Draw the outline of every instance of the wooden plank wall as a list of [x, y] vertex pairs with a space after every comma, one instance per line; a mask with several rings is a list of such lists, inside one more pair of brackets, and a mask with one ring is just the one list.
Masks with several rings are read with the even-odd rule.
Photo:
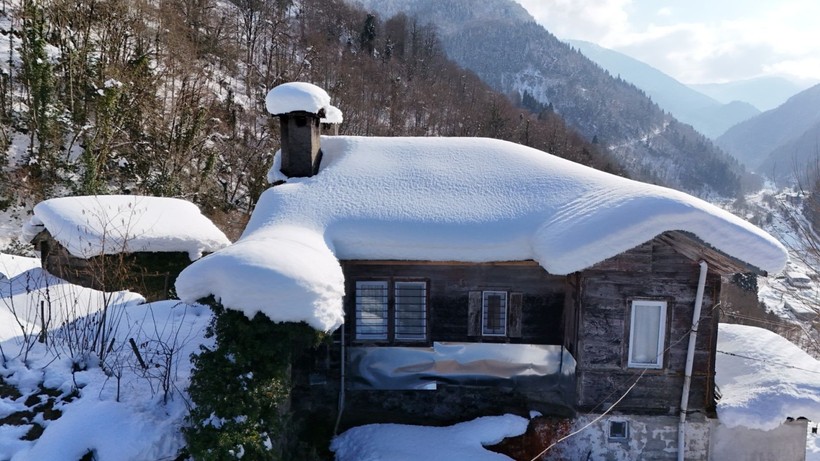
[[[658, 238], [623, 254], [610, 259], [581, 273], [581, 306], [578, 345], [574, 355], [577, 361], [577, 387], [578, 407], [580, 411], [603, 410], [618, 399], [641, 374], [641, 369], [627, 368], [627, 353], [629, 337], [629, 306], [632, 299], [658, 299], [667, 301], [666, 350], [663, 369], [646, 371], [639, 384], [618, 406], [620, 411], [650, 414], [676, 414], [679, 408], [688, 343], [700, 267], [698, 263], [682, 256]], [[719, 297], [721, 277], [710, 271], [707, 281], [699, 329], [690, 397], [690, 410], [712, 411], [714, 407], [713, 381], [714, 373], [714, 347], [717, 331], [717, 313], [712, 310]]]
[[[535, 262], [522, 262], [479, 264], [455, 263], [419, 263], [351, 261], [342, 261], [346, 282], [346, 293], [354, 293], [356, 280], [410, 279], [426, 279], [429, 284], [429, 314], [430, 336], [429, 341], [490, 342], [508, 342], [538, 344], [563, 344], [563, 317], [565, 293], [568, 287], [567, 277], [550, 275]], [[468, 299], [470, 291], [499, 290], [523, 293], [522, 326], [522, 338], [496, 338], [468, 336]], [[355, 319], [355, 298], [347, 295], [345, 303], [346, 318]], [[348, 340], [353, 344], [352, 328], [348, 328]]]
[[127, 254], [102, 255], [86, 259], [74, 256], [45, 230], [38, 234], [33, 242], [41, 254], [41, 264], [46, 271], [62, 279], [75, 284], [104, 291], [131, 290], [140, 293], [149, 301], [167, 299], [178, 274], [192, 262], [186, 252], [164, 252], [160, 253], [142, 252]]

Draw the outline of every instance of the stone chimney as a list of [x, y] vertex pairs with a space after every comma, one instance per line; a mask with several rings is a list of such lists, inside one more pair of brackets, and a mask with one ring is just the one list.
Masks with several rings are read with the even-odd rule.
[[325, 119], [326, 113], [332, 114], [331, 123], [341, 123], [341, 112], [330, 104], [330, 98], [324, 90], [312, 84], [303, 82], [293, 82], [280, 85], [271, 90], [266, 97], [266, 107], [269, 113], [279, 117], [281, 133], [281, 172], [288, 177], [310, 177], [318, 172], [322, 155], [320, 144], [321, 124], [330, 121]]
[[296, 111], [279, 115], [281, 134], [281, 152], [282, 156], [281, 167], [281, 172], [289, 177], [307, 177], [315, 175], [318, 171], [322, 154], [320, 146], [320, 115], [302, 111]]

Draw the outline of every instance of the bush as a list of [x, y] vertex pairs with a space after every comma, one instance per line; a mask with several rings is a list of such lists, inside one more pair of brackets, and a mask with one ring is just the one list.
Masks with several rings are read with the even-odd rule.
[[188, 393], [195, 405], [189, 416], [189, 426], [185, 431], [189, 453], [197, 460], [207, 461], [228, 460], [243, 458], [257, 460], [263, 459], [276, 460], [303, 459], [295, 454], [299, 445], [289, 411], [290, 383], [290, 367], [294, 358], [317, 344], [322, 335], [303, 323], [275, 323], [259, 313], [251, 321], [242, 313], [215, 306], [215, 317], [208, 334], [215, 337], [216, 343], [214, 350], [205, 348], [193, 358], [194, 368]]

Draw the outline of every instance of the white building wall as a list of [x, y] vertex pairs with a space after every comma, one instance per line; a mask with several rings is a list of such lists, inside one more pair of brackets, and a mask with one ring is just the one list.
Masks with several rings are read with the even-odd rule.
[[[679, 416], [660, 416], [607, 415], [579, 433], [554, 447], [544, 459], [549, 460], [609, 461], [666, 460], [677, 460], [677, 440]], [[710, 434], [713, 426], [711, 420], [700, 415], [694, 414], [687, 419], [687, 435], [685, 460], [690, 461], [709, 461]], [[611, 438], [609, 433], [611, 422], [627, 422], [629, 428], [627, 438], [620, 440]], [[584, 415], [576, 418], [572, 430], [574, 432], [588, 424], [600, 415]], [[728, 461], [735, 458], [723, 458]]]
[[722, 461], [726, 460], [739, 461], [805, 461], [806, 457], [807, 420], [801, 420], [786, 422], [777, 428], [770, 431], [765, 431], [740, 427], [728, 428], [715, 419], [712, 429], [712, 437], [710, 447], [711, 461]]

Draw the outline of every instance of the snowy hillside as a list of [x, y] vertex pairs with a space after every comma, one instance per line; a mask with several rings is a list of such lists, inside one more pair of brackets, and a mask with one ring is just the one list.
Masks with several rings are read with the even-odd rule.
[[[770, 176], [775, 172], [781, 178], [788, 175], [793, 175], [795, 171], [803, 171], [817, 155], [817, 139], [815, 135], [820, 124], [820, 85], [816, 85], [795, 95], [780, 106], [734, 126], [716, 140], [717, 144], [734, 156], [752, 170]], [[768, 158], [775, 152], [779, 153], [778, 157]]]
[[485, 82], [501, 93], [521, 97], [522, 105], [540, 114], [557, 113], [588, 140], [605, 146], [623, 169], [633, 178], [664, 185], [704, 197], [712, 195], [734, 196], [740, 191], [745, 172], [736, 161], [718, 149], [705, 137], [665, 112], [634, 85], [609, 75], [604, 70], [536, 23], [531, 17], [520, 14], [521, 7], [511, 0], [496, 0], [486, 5], [493, 8], [492, 15], [485, 10], [479, 15], [457, 13], [468, 9], [473, 2], [462, 0], [447, 1], [367, 0], [360, 3], [387, 16], [399, 8], [422, 23], [430, 22], [439, 26], [440, 38], [448, 57], [474, 72]]
[[654, 68], [649, 65], [618, 52], [604, 48], [592, 43], [578, 40], [568, 40], [569, 44], [578, 49], [587, 57], [615, 76], [633, 84], [643, 91], [664, 110], [669, 112], [682, 122], [690, 124], [701, 133], [712, 139], [717, 137], [736, 124], [761, 112], [748, 103], [737, 101], [725, 104], [697, 91]]

